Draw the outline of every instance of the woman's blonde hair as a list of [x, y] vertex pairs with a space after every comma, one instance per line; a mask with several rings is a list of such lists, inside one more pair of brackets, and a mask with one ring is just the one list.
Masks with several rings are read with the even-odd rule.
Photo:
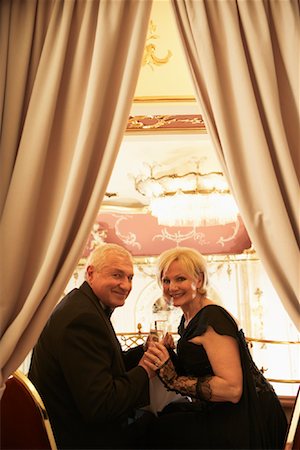
[[165, 272], [174, 261], [177, 261], [181, 263], [186, 271], [188, 273], [192, 275], [196, 278], [203, 276], [203, 280], [202, 287], [198, 291], [200, 295], [205, 296], [207, 292], [208, 277], [206, 260], [202, 254], [196, 250], [192, 248], [186, 247], [179, 247], [170, 249], [163, 252], [159, 257], [157, 263], [157, 280], [159, 285], [162, 286], [162, 279]]

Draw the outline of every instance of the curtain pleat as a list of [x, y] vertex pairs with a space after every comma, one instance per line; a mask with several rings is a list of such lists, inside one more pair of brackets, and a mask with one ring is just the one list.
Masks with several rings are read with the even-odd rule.
[[54, 306], [58, 301], [81, 255], [104, 195], [126, 127], [142, 59], [152, 0], [146, 2], [110, 0], [77, 1], [69, 0], [3, 0], [0, 6], [0, 109], [1, 113], [0, 166], [1, 191], [0, 204], [1, 268], [0, 333], [1, 386], [23, 360], [35, 343]]
[[295, 0], [172, 0], [173, 8], [204, 119], [220, 162], [238, 204], [243, 219], [255, 248], [292, 321], [300, 330], [299, 287], [299, 183], [300, 175], [299, 152], [299, 97], [299, 2]]

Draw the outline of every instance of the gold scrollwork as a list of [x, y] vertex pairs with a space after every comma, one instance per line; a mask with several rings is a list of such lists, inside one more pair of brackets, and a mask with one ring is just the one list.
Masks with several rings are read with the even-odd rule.
[[172, 51], [168, 50], [166, 56], [162, 58], [158, 57], [155, 53], [157, 51], [156, 46], [153, 42], [148, 42], [154, 39], [160, 38], [158, 37], [160, 36], [156, 34], [156, 28], [157, 28], [153, 21], [154, 20], [150, 20], [149, 27], [149, 35], [146, 40], [146, 44], [142, 61], [142, 66], [149, 66], [153, 71], [153, 65], [159, 66], [168, 62], [172, 55]]
[[139, 130], [143, 130], [168, 129], [168, 131], [176, 129], [203, 129], [205, 132], [205, 124], [203, 119], [201, 115], [190, 115], [186, 116], [178, 115], [159, 115], [145, 116], [141, 115], [139, 116], [129, 116], [127, 127], [127, 131]]

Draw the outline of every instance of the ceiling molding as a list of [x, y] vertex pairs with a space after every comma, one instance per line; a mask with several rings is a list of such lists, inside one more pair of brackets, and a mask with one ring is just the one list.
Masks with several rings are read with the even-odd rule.
[[197, 101], [195, 97], [190, 95], [188, 96], [142, 96], [136, 97], [133, 99], [133, 103], [185, 103], [196, 103], [196, 100]]

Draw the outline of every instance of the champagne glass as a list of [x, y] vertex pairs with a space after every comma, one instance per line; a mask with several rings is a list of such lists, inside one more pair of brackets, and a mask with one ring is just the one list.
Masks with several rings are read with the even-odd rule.
[[165, 320], [155, 320], [151, 323], [150, 328], [150, 335], [152, 340], [157, 342], [162, 340], [165, 334], [166, 330], [166, 325], [167, 321]]

